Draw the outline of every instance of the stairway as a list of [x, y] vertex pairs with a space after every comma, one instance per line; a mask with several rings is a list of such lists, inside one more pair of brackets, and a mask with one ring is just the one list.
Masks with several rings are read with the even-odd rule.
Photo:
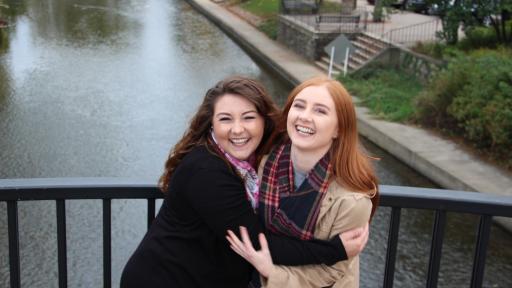
[[351, 41], [355, 49], [354, 54], [353, 52], [349, 58], [348, 67], [348, 71], [353, 71], [357, 69], [370, 60], [375, 56], [388, 47], [386, 43], [378, 39], [373, 37], [366, 34], [359, 34], [355, 39]]
[[[319, 61], [315, 61], [316, 66], [322, 69], [327, 72], [328, 72], [329, 68], [330, 58], [327, 56], [322, 56]], [[338, 75], [342, 73], [343, 69], [343, 67], [336, 63], [333, 63], [332, 72], [332, 78], [336, 78]]]
[[[351, 42], [355, 48], [355, 51], [350, 55], [348, 65], [348, 70], [349, 72], [353, 71], [357, 69], [367, 62], [379, 53], [388, 47], [386, 43], [378, 39], [368, 35], [364, 34], [360, 34], [353, 40]], [[328, 71], [329, 63], [330, 59], [327, 55], [320, 58], [321, 59], [315, 62], [316, 66], [317, 66], [325, 71]], [[333, 76], [335, 77], [340, 74], [343, 70], [343, 65], [333, 63]]]

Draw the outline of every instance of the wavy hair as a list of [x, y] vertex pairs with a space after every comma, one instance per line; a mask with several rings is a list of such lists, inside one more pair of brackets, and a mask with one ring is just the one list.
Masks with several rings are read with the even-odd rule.
[[378, 179], [375, 174], [373, 166], [369, 159], [376, 159], [368, 156], [359, 142], [357, 127], [357, 122], [355, 108], [350, 95], [340, 82], [326, 77], [316, 77], [305, 81], [292, 90], [288, 97], [282, 113], [275, 130], [264, 149], [267, 154], [275, 143], [281, 143], [289, 138], [286, 130], [288, 113], [296, 96], [304, 89], [311, 86], [322, 86], [326, 87], [334, 102], [336, 113], [338, 120], [338, 137], [334, 139], [330, 151], [333, 170], [333, 176], [337, 183], [354, 191], [369, 194], [372, 199], [372, 217], [379, 203]]
[[261, 83], [255, 80], [240, 76], [232, 76], [220, 81], [213, 87], [207, 91], [202, 103], [193, 117], [188, 128], [182, 137], [172, 149], [165, 164], [164, 172], [160, 178], [158, 184], [159, 187], [164, 193], [168, 191], [171, 176], [185, 156], [194, 148], [200, 145], [210, 146], [208, 139], [212, 125], [212, 120], [214, 112], [214, 106], [217, 100], [224, 95], [229, 94], [237, 95], [249, 101], [256, 107], [257, 111], [264, 119], [264, 133], [260, 144], [255, 151], [257, 157], [260, 155], [263, 145], [267, 141], [274, 129], [279, 115], [279, 110]]

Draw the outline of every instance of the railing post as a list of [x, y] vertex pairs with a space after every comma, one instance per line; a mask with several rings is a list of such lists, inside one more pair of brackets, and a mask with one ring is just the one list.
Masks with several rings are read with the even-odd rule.
[[20, 262], [19, 239], [18, 210], [17, 201], [7, 201], [8, 223], [9, 252], [10, 278], [10, 282], [11, 288], [18, 288], [21, 286], [20, 281]]
[[434, 23], [436, 23], [435, 27], [434, 40], [437, 40], [438, 39], [437, 35], [438, 37], [438, 30], [439, 20]]
[[104, 288], [111, 288], [111, 199], [103, 199], [103, 268]]
[[397, 207], [392, 207], [392, 210], [390, 220], [390, 226], [389, 230], [387, 248], [384, 278], [383, 288], [389, 288], [393, 287], [394, 274], [395, 268], [395, 264], [397, 249], [399, 228], [400, 222], [400, 218], [401, 208]]
[[482, 287], [484, 273], [486, 254], [489, 241], [492, 221], [492, 216], [488, 215], [481, 215], [478, 231], [474, 257], [472, 275], [470, 288], [478, 288]]
[[155, 198], [149, 198], [148, 200], [147, 198], [148, 204], [148, 210], [147, 221], [148, 219], [147, 225], [148, 231], [155, 217]]
[[66, 223], [65, 204], [65, 200], [61, 199], [56, 200], [57, 210], [57, 227], [58, 249], [58, 270], [59, 284], [59, 288], [63, 288], [67, 287], [67, 255], [66, 232]]
[[437, 287], [439, 272], [442, 250], [442, 246], [444, 237], [444, 233], [446, 221], [446, 211], [437, 210], [435, 214], [434, 224], [433, 225], [432, 238], [430, 254], [429, 265], [427, 277], [426, 287]]

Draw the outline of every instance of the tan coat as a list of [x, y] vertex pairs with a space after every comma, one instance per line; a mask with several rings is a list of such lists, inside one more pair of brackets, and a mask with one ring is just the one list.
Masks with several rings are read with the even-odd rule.
[[[327, 240], [341, 233], [350, 229], [363, 226], [369, 221], [372, 205], [370, 196], [360, 193], [348, 191], [333, 181], [330, 185], [322, 202], [320, 212], [315, 229], [314, 238]], [[359, 255], [348, 260], [339, 262], [331, 266], [323, 265], [287, 266], [276, 266], [267, 279], [262, 279], [262, 285], [267, 288], [302, 287], [331, 287], [335, 288], [348, 287], [359, 287]], [[260, 174], [262, 170], [260, 166]]]

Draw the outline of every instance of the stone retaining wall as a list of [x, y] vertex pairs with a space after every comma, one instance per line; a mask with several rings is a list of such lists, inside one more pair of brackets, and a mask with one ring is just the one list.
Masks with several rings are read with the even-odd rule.
[[383, 64], [392, 66], [396, 68], [405, 70], [413, 74], [421, 81], [425, 83], [446, 65], [446, 63], [442, 61], [431, 58], [430, 57], [418, 54], [410, 50], [399, 47], [391, 47], [373, 59], [373, 62], [383, 63]]
[[[301, 25], [284, 17], [280, 16], [278, 26], [277, 41], [283, 44], [290, 49], [309, 60], [316, 61], [320, 59], [323, 54], [325, 54], [323, 49], [340, 34], [339, 32], [331, 33], [314, 31], [311, 26]], [[347, 34], [347, 36], [350, 40], [352, 34]]]

